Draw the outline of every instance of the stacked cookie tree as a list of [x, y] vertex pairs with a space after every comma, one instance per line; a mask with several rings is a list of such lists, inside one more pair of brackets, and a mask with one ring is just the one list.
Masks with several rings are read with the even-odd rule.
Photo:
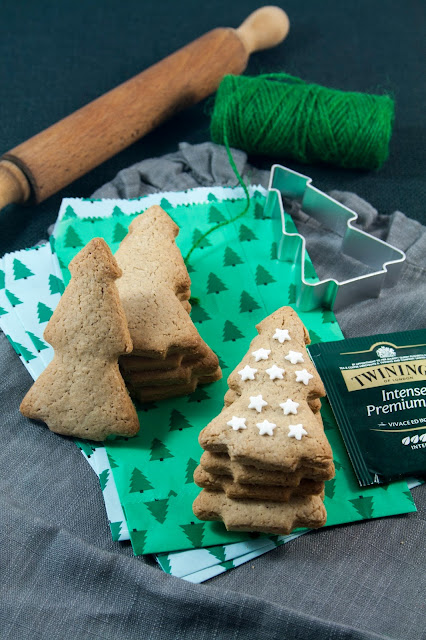
[[319, 411], [321, 405], [320, 397], [325, 395], [324, 387], [304, 347], [309, 341], [309, 335], [295, 312], [289, 307], [283, 307], [257, 325], [258, 335], [254, 338], [246, 355], [228, 379], [229, 390], [225, 397], [225, 405], [222, 411], [200, 434], [199, 441], [205, 451], [194, 474], [195, 481], [203, 490], [194, 502], [193, 511], [200, 520], [222, 520], [228, 530], [254, 531], [279, 534], [287, 534], [297, 527], [317, 528], [325, 524], [326, 516], [323, 500], [324, 482], [335, 475], [331, 449], [325, 435]]
[[119, 358], [122, 374], [132, 396], [143, 403], [191, 393], [197, 386], [220, 379], [221, 373], [217, 357], [202, 339], [190, 317], [190, 279], [179, 249], [174, 241], [180, 229], [160, 206], [153, 206], [133, 221], [115, 256], [123, 274], [117, 284], [133, 343], [133, 353]]

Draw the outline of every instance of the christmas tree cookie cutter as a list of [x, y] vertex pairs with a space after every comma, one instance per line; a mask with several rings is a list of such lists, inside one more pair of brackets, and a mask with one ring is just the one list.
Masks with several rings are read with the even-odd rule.
[[[294, 281], [296, 285], [296, 306], [303, 311], [307, 311], [322, 307], [336, 310], [367, 298], [378, 297], [382, 288], [393, 286], [397, 281], [404, 261], [406, 257], [404, 252], [383, 241], [351, 225], [359, 218], [355, 212], [314, 187], [311, 178], [280, 165], [273, 165], [271, 171], [265, 213], [272, 218], [277, 239], [277, 256], [279, 260], [292, 263], [294, 267]], [[298, 201], [301, 205], [302, 210], [327, 228], [340, 233], [342, 237], [341, 253], [359, 261], [371, 269], [371, 273], [366, 274], [340, 282], [332, 278], [322, 280], [318, 282], [308, 282], [305, 276], [306, 241], [303, 236], [287, 229], [282, 197]]]

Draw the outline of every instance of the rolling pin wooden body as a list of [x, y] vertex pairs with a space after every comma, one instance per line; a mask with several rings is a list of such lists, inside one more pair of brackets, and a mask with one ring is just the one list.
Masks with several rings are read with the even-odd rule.
[[236, 30], [229, 28], [219, 28], [209, 32], [156, 64], [6, 153], [0, 161], [0, 208], [9, 203], [31, 201], [37, 203], [45, 199], [139, 139], [175, 113], [200, 101], [216, 90], [223, 76], [227, 74], [239, 74], [245, 69], [251, 52], [273, 46], [284, 39], [288, 31], [287, 15], [278, 7], [264, 7], [253, 14]]

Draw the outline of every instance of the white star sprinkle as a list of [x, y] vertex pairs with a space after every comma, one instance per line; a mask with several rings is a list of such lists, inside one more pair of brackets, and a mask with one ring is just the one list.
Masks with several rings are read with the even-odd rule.
[[304, 429], [302, 424], [299, 424], [295, 425], [290, 425], [288, 426], [289, 430], [288, 437], [292, 437], [298, 439], [296, 440], [301, 440], [303, 435], [308, 435], [307, 431]]
[[276, 427], [276, 424], [272, 423], [267, 420], [262, 421], [264, 422], [258, 423], [256, 425], [259, 430], [259, 435], [266, 435], [273, 436], [273, 432]]
[[290, 350], [287, 356], [284, 357], [291, 362], [291, 364], [295, 364], [302, 363], [304, 362], [303, 355], [302, 353], [295, 351]]
[[256, 409], [256, 411], [260, 413], [262, 410], [262, 408], [268, 404], [265, 400], [264, 402], [262, 395], [261, 394], [257, 396], [251, 396], [250, 399], [250, 403], [248, 406], [249, 409]]
[[232, 427], [233, 430], [237, 431], [241, 429], [246, 429], [247, 425], [245, 424], [246, 418], [242, 418], [234, 416], [233, 416], [231, 420], [227, 422], [227, 425]]
[[296, 378], [296, 382], [303, 382], [303, 384], [308, 385], [309, 380], [313, 378], [313, 375], [309, 373], [305, 368], [301, 370], [295, 372]]
[[284, 415], [294, 414], [295, 415], [297, 414], [297, 410], [300, 404], [288, 398], [287, 400], [279, 405], [283, 410], [284, 411]]
[[254, 368], [252, 368], [248, 365], [246, 365], [242, 370], [238, 371], [238, 373], [241, 377], [242, 382], [243, 381], [250, 380], [254, 380], [255, 378], [255, 374], [256, 374], [258, 370]]
[[261, 348], [256, 351], [252, 352], [252, 354], [255, 358], [256, 363], [257, 362], [261, 360], [267, 360], [271, 351], [271, 350]]
[[277, 379], [283, 379], [283, 374], [285, 370], [281, 368], [274, 364], [268, 369], [266, 369], [266, 374], [267, 372], [271, 380]]
[[273, 334], [273, 339], [275, 339], [282, 343], [285, 341], [290, 341], [291, 339], [288, 330], [284, 329], [284, 330], [277, 328], [274, 335]]

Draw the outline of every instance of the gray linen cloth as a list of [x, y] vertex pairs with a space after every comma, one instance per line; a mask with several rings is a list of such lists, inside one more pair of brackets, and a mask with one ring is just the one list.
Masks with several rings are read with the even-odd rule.
[[[73, 443], [20, 416], [18, 405], [32, 382], [3, 334], [0, 335], [0, 352], [2, 445], [0, 456], [0, 640], [77, 639], [98, 640], [191, 638], [195, 640], [248, 638], [269, 640], [368, 639], [416, 640], [425, 639], [425, 485], [412, 490], [419, 513], [358, 523], [310, 533], [257, 559], [199, 586], [165, 575], [150, 557], [133, 557], [129, 543], [112, 543], [98, 480]], [[333, 196], [358, 212], [360, 227], [406, 251], [408, 257], [399, 282], [393, 289], [383, 291], [379, 298], [348, 307], [336, 315], [346, 337], [425, 327], [425, 270], [426, 228], [397, 211], [391, 216], [380, 216], [370, 205], [353, 194], [334, 192]], [[114, 180], [97, 191], [93, 196], [129, 198], [156, 191], [185, 189], [203, 185], [233, 185], [237, 182], [222, 148], [208, 143], [195, 146], [182, 144], [176, 153], [142, 162], [120, 172]], [[307, 236], [310, 254], [321, 278], [335, 268], [336, 238], [323, 232], [294, 205], [294, 214], [300, 231]], [[249, 166], [244, 153], [233, 151], [237, 166], [244, 178], [267, 187], [268, 173]], [[353, 272], [353, 263], [338, 265], [341, 273]]]

